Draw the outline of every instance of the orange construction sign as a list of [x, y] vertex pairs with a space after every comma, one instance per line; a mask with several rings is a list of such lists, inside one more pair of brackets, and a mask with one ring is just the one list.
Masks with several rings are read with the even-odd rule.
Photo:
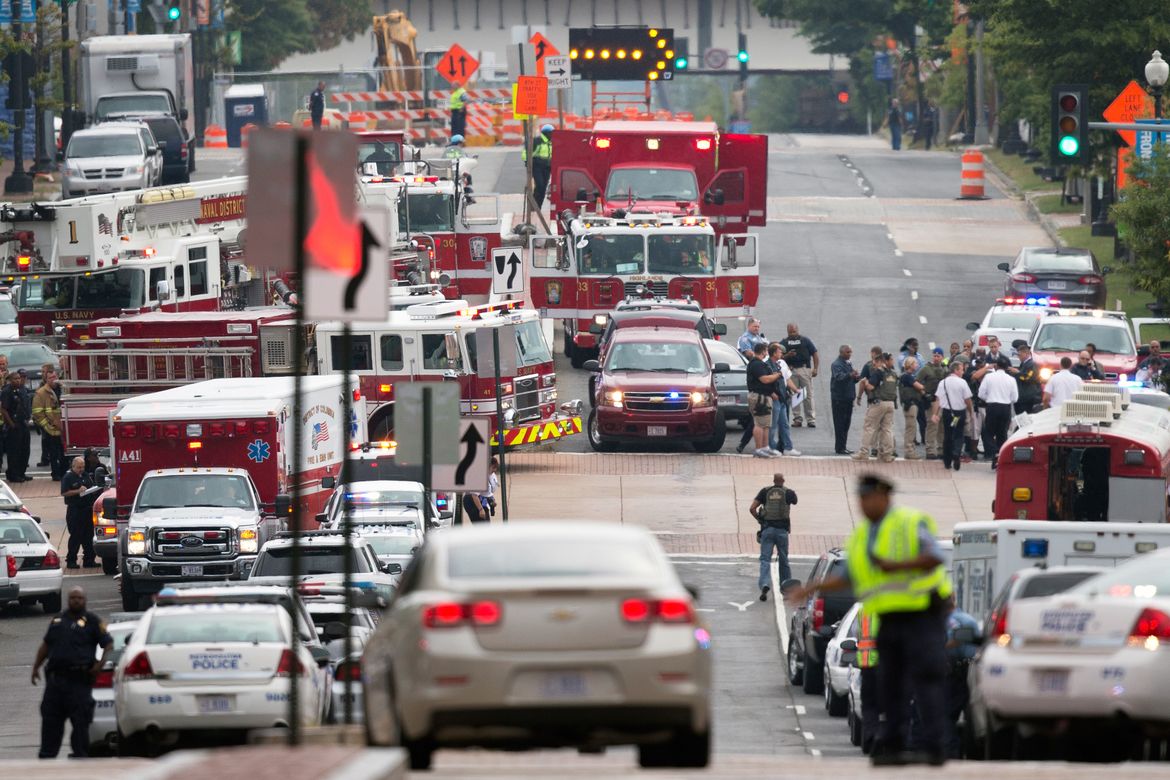
[[479, 62], [462, 47], [458, 44], [453, 44], [436, 64], [435, 68], [440, 75], [454, 86], [458, 87], [464, 85], [478, 68]]
[[535, 32], [529, 42], [534, 48], [534, 55], [536, 67], [536, 75], [542, 76], [545, 75], [544, 68], [544, 58], [547, 56], [555, 56], [560, 54], [559, 50], [541, 33]]
[[542, 116], [547, 110], [548, 79], [543, 76], [521, 76], [518, 78], [515, 105], [515, 114]]
[[[1119, 123], [1132, 123], [1137, 119], [1152, 118], [1154, 114], [1154, 100], [1136, 80], [1131, 80], [1102, 114], [1108, 122]], [[1136, 146], [1136, 131], [1128, 130], [1117, 131], [1129, 147]]]

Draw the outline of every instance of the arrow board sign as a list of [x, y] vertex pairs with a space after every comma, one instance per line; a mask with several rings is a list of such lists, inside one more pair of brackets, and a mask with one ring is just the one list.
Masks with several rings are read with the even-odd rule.
[[493, 273], [492, 288], [492, 293], [497, 295], [512, 294], [523, 294], [525, 285], [522, 249], [516, 247], [503, 247], [492, 250], [492, 269]]
[[489, 421], [485, 418], [466, 418], [460, 418], [460, 426], [458, 442], [458, 461], [453, 465], [435, 465], [432, 472], [432, 488], [437, 490], [466, 492], [470, 491], [481, 492], [487, 490], [491, 448], [489, 444]]
[[360, 264], [353, 274], [341, 273], [315, 265], [306, 268], [304, 304], [306, 319], [318, 321], [359, 322], [384, 322], [389, 314], [389, 298], [386, 292], [389, 286], [389, 244], [392, 227], [389, 209], [368, 207], [362, 209], [355, 239], [361, 241]]
[[569, 57], [560, 55], [547, 55], [543, 59], [544, 74], [548, 80], [549, 89], [567, 89], [571, 87], [571, 66]]

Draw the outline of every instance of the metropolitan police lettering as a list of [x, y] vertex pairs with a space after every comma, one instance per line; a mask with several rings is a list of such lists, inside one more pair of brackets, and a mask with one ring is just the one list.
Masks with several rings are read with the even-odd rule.
[[221, 670], [238, 670], [242, 654], [238, 653], [191, 653], [189, 656], [192, 670], [204, 671]]

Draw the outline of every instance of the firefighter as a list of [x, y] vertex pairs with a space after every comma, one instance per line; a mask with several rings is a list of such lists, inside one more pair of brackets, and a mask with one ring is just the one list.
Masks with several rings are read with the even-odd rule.
[[[818, 586], [797, 587], [785, 594], [791, 603], [799, 603], [818, 591], [853, 590], [865, 611], [880, 618], [881, 626], [876, 645], [882, 661], [877, 670], [880, 730], [870, 756], [875, 766], [923, 763], [937, 766], [945, 763], [946, 644], [946, 620], [951, 589], [934, 519], [919, 510], [892, 506], [893, 484], [880, 475], [863, 475], [859, 482], [860, 508], [868, 522], [856, 527], [846, 547], [846, 576], [826, 579]], [[915, 701], [922, 724], [921, 753], [906, 750], [911, 701]]]
[[[551, 138], [554, 127], [550, 124], [546, 124], [541, 127], [541, 132], [533, 142], [532, 149], [532, 171], [534, 186], [533, 198], [538, 208], [542, 207], [551, 175], [551, 157], [553, 148]], [[522, 158], [527, 162], [527, 149], [522, 151]]]
[[861, 745], [863, 753], [869, 754], [876, 738], [879, 726], [880, 706], [877, 673], [878, 658], [877, 639], [879, 624], [878, 616], [863, 609], [860, 613], [860, 625], [857, 643], [857, 657], [861, 678], [862, 739]]
[[450, 131], [452, 136], [463, 136], [466, 131], [466, 105], [471, 101], [467, 96], [467, 92], [464, 86], [458, 86], [449, 96], [448, 106], [450, 113]]

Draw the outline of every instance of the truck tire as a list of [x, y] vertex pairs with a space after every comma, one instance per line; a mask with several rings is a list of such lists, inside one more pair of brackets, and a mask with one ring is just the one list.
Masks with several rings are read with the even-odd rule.
[[104, 575], [111, 576], [117, 574], [118, 570], [118, 561], [116, 555], [110, 558], [104, 557], [101, 558], [101, 564]]
[[822, 666], [813, 662], [806, 649], [803, 659], [803, 671], [804, 669], [802, 690], [807, 694], [814, 695], [818, 695], [823, 693], [823, 686], [827, 683], [824, 679]]
[[571, 345], [571, 350], [568, 354], [570, 359], [571, 366], [576, 369], [581, 369], [589, 358], [589, 350], [578, 347], [575, 345]]
[[599, 452], [614, 452], [617, 448], [616, 442], [609, 441], [602, 439], [597, 426], [597, 411], [595, 407], [589, 413], [587, 425], [587, 436], [590, 445], [593, 450]]
[[794, 640], [790, 635], [787, 653], [787, 657], [788, 677], [789, 683], [794, 686], [803, 684], [804, 672], [800, 665], [799, 655], [796, 650]]
[[133, 587], [132, 581], [127, 578], [124, 571], [120, 583], [121, 598], [123, 611], [131, 612], [135, 612], [139, 611], [140, 596]]
[[698, 452], [705, 453], [717, 453], [723, 448], [726, 437], [726, 422], [722, 412], [717, 412], [715, 423], [715, 431], [709, 439], [694, 443], [695, 448]]

